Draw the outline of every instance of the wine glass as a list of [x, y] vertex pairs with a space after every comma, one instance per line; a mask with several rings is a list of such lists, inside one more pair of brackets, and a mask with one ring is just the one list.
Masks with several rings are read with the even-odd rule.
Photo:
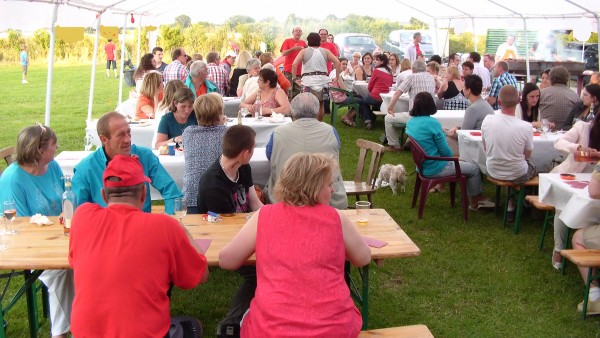
[[14, 228], [13, 221], [16, 217], [17, 215], [16, 206], [14, 201], [4, 201], [3, 204], [3, 214], [5, 218], [9, 221], [11, 225], [11, 229], [4, 232], [5, 235], [15, 235], [19, 233]]
[[179, 217], [180, 222], [183, 226], [183, 218], [187, 213], [187, 202], [185, 198], [181, 197], [182, 198], [175, 198], [174, 203], [174, 208], [176, 216]]
[[91, 135], [87, 134], [86, 135], [84, 138], [84, 147], [85, 151], [89, 151], [92, 149], [93, 145], [93, 138]]

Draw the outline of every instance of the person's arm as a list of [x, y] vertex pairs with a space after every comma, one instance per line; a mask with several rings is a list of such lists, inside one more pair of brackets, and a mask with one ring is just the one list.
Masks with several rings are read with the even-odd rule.
[[448, 82], [446, 79], [440, 87], [437, 93], [438, 98], [443, 99], [445, 91], [447, 90], [448, 86]]
[[154, 149], [158, 149], [162, 146], [164, 145], [165, 147], [170, 141], [171, 143], [172, 139], [168, 139], [168, 135], [163, 133], [157, 133], [155, 147], [154, 145]]
[[433, 136], [434, 142], [436, 145], [441, 156], [446, 157], [451, 157], [455, 155], [449, 146], [445, 134], [441, 128], [441, 124], [439, 127], [439, 132], [434, 133]]
[[465, 112], [463, 122], [461, 126], [461, 129], [466, 130], [472, 130], [476, 129], [477, 119], [477, 115], [478, 113], [469, 107], [465, 110]]
[[281, 71], [279, 68], [276, 68], [276, 71], [278, 79], [278, 83], [281, 89], [282, 89], [287, 92], [291, 87], [291, 83], [289, 81]]
[[[194, 240], [191, 234], [187, 228], [183, 225], [179, 225], [183, 228], [186, 235], [189, 241], [189, 242], [196, 251], [203, 256], [205, 256], [205, 251], [204, 253], [198, 243]], [[202, 275], [201, 279], [199, 283], [203, 283], [207, 281], [208, 279], [209, 273], [208, 264], [206, 264], [206, 266]], [[204, 260], [206, 261], [205, 257]]]
[[154, 146], [155, 148], [156, 149], [171, 142], [177, 142], [173, 140], [175, 139], [169, 139], [168, 137], [168, 133], [169, 129], [168, 126], [167, 115], [163, 115], [158, 125], [157, 132], [156, 141]]
[[304, 57], [305, 49], [303, 49], [297, 54], [292, 64], [292, 79], [294, 80], [296, 79], [297, 69], [298, 65], [302, 63], [303, 57]]
[[291, 110], [289, 100], [286, 93], [281, 89], [279, 88], [280, 89], [276, 89], [275, 98], [279, 106], [280, 107], [274, 108], [263, 108], [263, 113], [266, 115], [272, 115], [272, 113], [276, 113], [283, 114], [287, 115], [291, 113]]
[[355, 79], [358, 81], [363, 81], [365, 80], [364, 76], [364, 72], [361, 66], [360, 65], [355, 68]]
[[491, 96], [491, 95], [487, 97], [486, 101], [491, 105], [493, 105], [497, 103], [497, 97]]
[[246, 96], [245, 100], [240, 104], [240, 108], [246, 108], [250, 110], [252, 109], [256, 100], [258, 91], [257, 89], [255, 92], [248, 96]]
[[590, 198], [595, 199], [600, 199], [600, 163], [599, 161], [596, 165], [591, 178], [590, 181], [588, 189]]
[[254, 186], [249, 187], [249, 202], [250, 210], [252, 211], [256, 211], [263, 207], [263, 204], [260, 200], [257, 194]]
[[388, 105], [388, 113], [394, 116], [394, 107], [397, 101], [402, 94], [403, 93], [402, 90], [398, 89], [399, 90], [396, 90], [393, 96]]
[[238, 84], [238, 89], [237, 87], [236, 93], [237, 97], [241, 97], [243, 92], [243, 88], [245, 83], [249, 76], [248, 74], [245, 74], [245, 77], [244, 75], [240, 76], [240, 78]]
[[257, 224], [259, 212], [255, 212], [247, 222], [227, 245], [220, 250], [219, 255], [219, 267], [226, 270], [236, 270], [242, 266], [247, 260], [255, 252], [256, 246]]
[[370, 82], [369, 80], [367, 87], [367, 88], [370, 94], [371, 92], [375, 86], [376, 83], [379, 82], [380, 76], [380, 72], [377, 68], [372, 71]]
[[341, 221], [343, 237], [346, 255], [346, 258], [355, 266], [364, 266], [370, 263], [371, 259], [371, 250], [364, 242], [360, 234], [350, 219], [338, 210], [338, 213]]
[[294, 46], [287, 49], [282, 49], [288, 46], [287, 45], [284, 41], [284, 45], [280, 51], [282, 52], [282, 56], [287, 56], [287, 55], [295, 52], [296, 51], [301, 50], [304, 48], [301, 46]]
[[556, 140], [553, 147], [557, 150], [568, 153], [574, 153], [578, 150], [582, 150], [584, 148], [588, 146], [578, 143], [580, 140], [580, 136], [584, 131], [584, 126], [583, 122], [577, 122], [574, 126]]
[[340, 89], [346, 89], [342, 79], [341, 77], [342, 73], [341, 68], [341, 64], [339, 60], [333, 53], [328, 50], [327, 51], [327, 55], [328, 61], [332, 62], [333, 66], [333, 70], [334, 68], [336, 73], [335, 73], [338, 85]]
[[531, 156], [533, 149], [533, 133], [532, 135], [530, 128], [528, 131], [527, 140], [525, 145], [524, 154], [526, 160], [528, 160]]
[[497, 96], [498, 98], [500, 87], [499, 89], [500, 85], [498, 78], [497, 78], [492, 85], [488, 96], [486, 101], [491, 105], [493, 106], [497, 101]]

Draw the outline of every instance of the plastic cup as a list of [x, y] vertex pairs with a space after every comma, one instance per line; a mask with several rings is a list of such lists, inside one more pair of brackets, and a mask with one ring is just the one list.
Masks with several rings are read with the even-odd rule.
[[370, 212], [371, 203], [367, 201], [357, 201], [355, 205], [356, 205], [357, 216], [357, 223], [361, 224], [365, 224], [368, 223]]
[[169, 143], [167, 144], [168, 148], [168, 153], [170, 156], [174, 156], [175, 154], [175, 149], [176, 143]]

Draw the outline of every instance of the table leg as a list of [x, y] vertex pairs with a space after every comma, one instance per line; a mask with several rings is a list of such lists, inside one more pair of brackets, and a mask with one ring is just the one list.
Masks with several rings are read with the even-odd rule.
[[361, 312], [363, 324], [362, 326], [362, 330], [366, 330], [368, 327], [368, 308], [369, 304], [368, 300], [369, 294], [369, 266], [368, 264], [362, 268], [358, 268], [360, 279], [361, 277], [361, 284], [362, 290], [358, 290], [358, 286], [354, 282], [351, 276], [351, 268], [350, 264], [347, 260], [344, 267], [345, 273], [345, 280], [350, 290], [352, 296], [355, 300], [361, 307]]
[[[37, 313], [36, 290], [35, 281], [39, 275], [32, 279], [31, 278], [34, 274], [29, 270], [25, 270], [24, 273], [26, 292], [25, 290], [27, 304], [29, 325], [30, 337], [37, 337], [37, 333], [39, 328], [39, 322]], [[32, 281], [29, 283], [30, 279]]]

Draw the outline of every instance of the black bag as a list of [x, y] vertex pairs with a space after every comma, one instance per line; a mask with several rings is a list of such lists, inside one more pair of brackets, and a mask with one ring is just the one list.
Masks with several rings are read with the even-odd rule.
[[180, 316], [176, 317], [171, 317], [169, 330], [165, 338], [201, 338], [203, 334], [201, 323], [195, 318], [186, 316]]

